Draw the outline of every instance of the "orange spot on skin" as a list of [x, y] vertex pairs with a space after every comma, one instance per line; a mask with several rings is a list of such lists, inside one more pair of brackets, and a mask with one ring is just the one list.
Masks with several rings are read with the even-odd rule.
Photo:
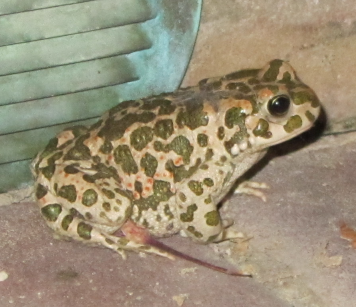
[[152, 185], [153, 183], [153, 179], [152, 178], [148, 178], [147, 181], [148, 183]]
[[236, 99], [232, 97], [228, 97], [230, 98], [224, 99], [220, 102], [221, 107], [225, 108], [223, 109], [228, 109], [234, 107], [239, 107], [243, 109], [245, 114], [251, 114], [253, 110], [253, 108], [251, 102], [247, 100], [243, 99]]
[[132, 188], [133, 187], [132, 183], [128, 183], [127, 186], [128, 188]]
[[179, 158], [175, 159], [174, 164], [176, 165], [180, 165], [181, 164], [183, 159], [181, 158], [183, 157], [177, 157]]
[[153, 189], [150, 187], [146, 186], [144, 189], [145, 191], [149, 192]]
[[134, 194], [133, 195], [135, 199], [139, 199], [140, 198], [140, 194], [138, 192], [134, 192]]
[[259, 96], [262, 98], [270, 97], [273, 96], [273, 92], [270, 90], [266, 88], [263, 89], [259, 91]]
[[341, 238], [351, 241], [352, 246], [355, 250], [356, 248], [356, 231], [353, 229], [347, 226], [345, 222], [341, 222], [340, 225], [340, 232]]
[[161, 155], [160, 158], [160, 160], [165, 160], [165, 156], [163, 155]]

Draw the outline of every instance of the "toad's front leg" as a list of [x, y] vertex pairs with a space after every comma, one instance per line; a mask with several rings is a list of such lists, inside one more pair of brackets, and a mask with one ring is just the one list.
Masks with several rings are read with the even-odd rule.
[[210, 178], [199, 179], [194, 176], [181, 185], [176, 197], [178, 215], [183, 233], [192, 238], [195, 242], [203, 243], [220, 242], [226, 240], [235, 239], [239, 237], [238, 233], [228, 227], [233, 223], [231, 221], [223, 220], [217, 208], [217, 204], [213, 196], [215, 191], [214, 188], [214, 181]]

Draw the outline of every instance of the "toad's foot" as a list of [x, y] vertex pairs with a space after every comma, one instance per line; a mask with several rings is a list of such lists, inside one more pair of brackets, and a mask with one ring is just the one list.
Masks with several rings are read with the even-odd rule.
[[269, 189], [269, 187], [266, 183], [260, 182], [249, 181], [245, 181], [238, 185], [238, 187], [234, 190], [233, 194], [245, 194], [252, 195], [258, 197], [264, 201], [265, 202], [267, 198], [263, 192], [258, 190], [259, 189]]
[[[180, 252], [168, 246], [153, 238], [149, 233], [147, 229], [142, 228], [138, 226], [132, 221], [128, 221], [122, 226], [121, 230], [125, 236], [131, 243], [135, 242], [139, 246], [144, 246], [149, 252], [172, 259], [172, 261], [176, 257], [186, 260], [205, 267], [210, 269], [230, 275], [236, 276], [247, 277], [252, 277], [252, 274], [246, 273], [232, 269], [232, 270], [217, 266], [199, 259], [190, 256]], [[233, 234], [229, 232], [229, 236]], [[236, 238], [236, 236], [233, 237]]]

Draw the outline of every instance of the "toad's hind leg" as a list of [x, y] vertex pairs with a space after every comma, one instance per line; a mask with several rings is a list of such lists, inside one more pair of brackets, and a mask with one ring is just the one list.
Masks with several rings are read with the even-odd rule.
[[126, 236], [118, 237], [112, 234], [120, 229], [130, 217], [131, 213], [131, 207], [132, 195], [120, 186], [119, 180], [115, 177], [115, 173], [111, 169], [104, 166], [97, 167], [95, 166], [85, 169], [74, 164], [68, 166], [60, 164], [57, 164], [50, 179], [40, 172], [37, 179], [36, 190], [36, 197], [42, 213], [49, 227], [53, 229], [57, 234], [90, 244], [95, 244], [104, 246], [116, 251], [125, 257], [124, 250], [129, 250], [139, 252], [141, 251], [171, 258], [172, 256], [139, 240], [135, 240], [134, 236], [130, 238]]
[[[110, 232], [105, 231], [105, 227], [103, 227], [87, 220], [81, 217], [79, 213], [72, 210], [68, 210], [65, 206], [61, 206], [58, 202], [58, 198], [48, 191], [45, 198], [39, 200], [41, 207], [41, 212], [45, 219], [49, 227], [53, 229], [56, 233], [85, 243], [101, 245], [111, 249], [117, 252], [126, 260], [125, 250], [137, 252], [153, 253], [154, 254], [172, 259], [175, 259], [170, 253], [145, 243], [139, 235], [136, 239], [134, 234], [126, 236], [125, 232], [123, 232], [123, 236], [118, 236], [114, 235]], [[114, 232], [117, 228], [115, 229], [111, 227], [111, 231]]]

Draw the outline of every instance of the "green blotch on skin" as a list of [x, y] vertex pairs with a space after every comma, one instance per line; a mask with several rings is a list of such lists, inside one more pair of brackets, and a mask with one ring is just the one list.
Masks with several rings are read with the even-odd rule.
[[72, 207], [69, 211], [71, 215], [80, 219], [84, 219], [84, 217], [79, 211]]
[[305, 116], [307, 117], [310, 122], [314, 122], [315, 121], [315, 117], [310, 111], [306, 111]]
[[114, 151], [114, 159], [116, 163], [120, 165], [123, 171], [128, 174], [136, 174], [138, 171], [138, 167], [134, 159], [133, 158], [132, 154], [128, 145], [119, 145]]
[[213, 242], [215, 242], [217, 237], [220, 235], [218, 234], [210, 236], [206, 242], [208, 243]]
[[107, 212], [109, 212], [111, 210], [111, 206], [109, 202], [104, 202], [102, 205], [103, 209]]
[[113, 141], [119, 139], [123, 137], [127, 128], [136, 123], [148, 123], [154, 120], [156, 116], [154, 113], [145, 111], [141, 113], [130, 113], [118, 120], [115, 119], [115, 117], [109, 117], [102, 129], [98, 132], [98, 136], [108, 141]]
[[63, 152], [61, 151], [54, 153], [49, 159], [48, 157], [48, 164], [46, 167], [42, 168], [41, 169], [42, 174], [49, 180], [51, 179], [54, 174], [56, 168], [55, 163], [58, 160], [63, 156]]
[[104, 154], [108, 154], [111, 153], [112, 149], [113, 151], [113, 147], [112, 143], [106, 140], [102, 146], [101, 146], [99, 150], [100, 150], [100, 152]]
[[79, 236], [85, 240], [90, 240], [91, 238], [91, 232], [93, 228], [92, 226], [83, 222], [79, 222], [77, 228], [77, 232]]
[[320, 103], [316, 95], [313, 93], [309, 91], [300, 91], [298, 92], [292, 92], [291, 95], [292, 100], [295, 105], [302, 105], [302, 104], [310, 102], [312, 107], [314, 108], [319, 107]]
[[92, 170], [96, 170], [96, 174], [91, 175], [85, 174], [83, 176], [83, 180], [84, 180], [90, 183], [94, 183], [97, 179], [113, 178], [119, 183], [122, 181], [118, 175], [117, 170], [114, 166], [109, 166], [109, 167], [103, 163], [92, 164]]
[[220, 162], [225, 163], [227, 161], [227, 157], [224, 155], [220, 157]]
[[206, 224], [210, 226], [217, 226], [220, 222], [220, 217], [218, 211], [214, 210], [214, 211], [209, 212], [204, 215], [204, 216], [206, 220]]
[[217, 80], [214, 78], [207, 78], [209, 79], [204, 79], [199, 82], [198, 84], [201, 90], [210, 91], [218, 90], [221, 89], [222, 82], [221, 80]]
[[93, 156], [92, 159], [95, 164], [97, 164], [101, 163], [101, 158], [100, 157], [96, 155], [97, 156]]
[[97, 202], [98, 196], [97, 192], [93, 189], [88, 189], [83, 193], [82, 200], [82, 204], [88, 207], [92, 206], [93, 205]]
[[153, 194], [146, 198], [141, 198], [133, 201], [133, 204], [135, 207], [136, 205], [140, 212], [150, 209], [156, 211], [158, 206], [160, 202], [165, 202], [167, 201], [174, 195], [171, 190], [171, 184], [168, 182], [159, 180], [155, 180], [153, 184]]
[[280, 80], [280, 82], [287, 83], [291, 82], [293, 78], [291, 74], [289, 74], [291, 73], [287, 71], [285, 72], [284, 72], [282, 80]]
[[225, 88], [228, 90], [237, 90], [242, 93], [247, 94], [249, 94], [251, 91], [250, 87], [244, 83], [242, 82], [230, 82], [232, 83], [228, 83]]
[[86, 174], [83, 175], [83, 180], [89, 183], [95, 183], [96, 178], [93, 176]]
[[299, 115], [295, 115], [291, 117], [290, 118], [287, 123], [283, 126], [286, 132], [290, 133], [299, 128], [302, 126], [302, 120], [300, 116]]
[[158, 162], [156, 158], [152, 155], [148, 153], [146, 153], [142, 158], [140, 162], [140, 166], [144, 169], [145, 175], [149, 177], [153, 177], [156, 172], [156, 170], [158, 166]]
[[204, 191], [202, 185], [202, 183], [194, 180], [192, 180], [188, 182], [188, 186], [192, 192], [196, 194], [198, 196], [202, 195]]
[[153, 191], [155, 196], [161, 201], [167, 201], [173, 194], [171, 191], [171, 184], [168, 182], [159, 180], [155, 180], [155, 181], [153, 185]]
[[185, 202], [187, 199], [186, 195], [184, 193], [180, 192], [178, 195], [179, 199], [183, 202]]
[[214, 182], [213, 179], [209, 178], [205, 178], [203, 181], [203, 182], [206, 186], [210, 187], [214, 186]]
[[115, 242], [112, 240], [108, 238], [105, 238], [105, 242], [110, 245], [113, 245]]
[[122, 111], [127, 111], [126, 109], [133, 106], [134, 102], [135, 103], [137, 102], [134, 100], [128, 100], [120, 103], [109, 110], [109, 115], [112, 116]]
[[189, 226], [187, 227], [187, 231], [188, 231], [193, 234], [196, 238], [202, 238], [203, 236], [201, 232], [200, 234], [200, 232], [196, 230], [194, 226]]
[[64, 229], [66, 231], [68, 230], [69, 226], [73, 220], [75, 218], [71, 215], [66, 215], [62, 220], [61, 226], [63, 230]]
[[190, 157], [193, 151], [194, 147], [192, 146], [187, 138], [181, 135], [175, 138], [174, 138], [170, 145], [170, 148], [177, 154], [183, 157], [183, 162], [187, 164], [190, 162]]
[[219, 140], [222, 140], [225, 136], [225, 131], [224, 127], [219, 127], [218, 129], [217, 136]]
[[185, 213], [181, 213], [180, 216], [180, 220], [183, 222], [192, 222], [194, 219], [194, 212], [197, 211], [198, 208], [196, 204], [193, 204], [187, 207], [187, 212]]
[[207, 204], [213, 203], [212, 202], [211, 196], [210, 196], [204, 200], [204, 203]]
[[200, 169], [204, 170], [208, 170], [209, 168], [210, 167], [206, 164], [202, 164], [200, 167]]
[[171, 159], [166, 162], [165, 169], [173, 174], [174, 182], [179, 182], [186, 178], [189, 178], [192, 174], [196, 172], [196, 171], [199, 167], [201, 163], [201, 159], [199, 157], [196, 161], [195, 165], [191, 166], [188, 170], [183, 165], [177, 166], [176, 167]]
[[210, 147], [210, 149], [208, 149], [205, 155], [205, 161], [207, 161], [211, 160], [214, 155], [213, 151]]
[[45, 206], [41, 208], [41, 212], [45, 219], [51, 222], [55, 222], [58, 218], [60, 214], [62, 211], [62, 207], [60, 204], [56, 203], [54, 204], [50, 204]]
[[270, 82], [276, 81], [282, 65], [283, 65], [283, 61], [277, 59], [270, 62], [270, 66], [269, 68], [264, 74], [262, 78], [263, 81]]
[[40, 184], [38, 184], [36, 190], [36, 194], [35, 194], [37, 199], [41, 199], [42, 198], [46, 195], [48, 191], [46, 187]]
[[201, 126], [205, 126], [209, 123], [209, 119], [206, 112], [203, 112], [203, 104], [201, 103], [193, 103], [191, 104], [186, 105], [185, 110], [184, 109], [179, 112], [176, 119], [176, 122], [179, 128], [184, 128], [182, 127], [186, 126], [192, 130], [193, 130]]
[[80, 165], [78, 164], [70, 164], [72, 165], [68, 165], [64, 168], [64, 172], [67, 174], [74, 174], [79, 173], [79, 171], [77, 167], [78, 166]]
[[169, 115], [173, 113], [175, 110], [176, 108], [173, 104], [172, 106], [172, 102], [168, 100], [163, 100], [164, 104], [161, 105], [158, 114], [161, 115]]
[[140, 108], [142, 110], [153, 110], [157, 108], [165, 105], [171, 103], [171, 101], [163, 98], [158, 97], [148, 100], [144, 100], [144, 102]]
[[259, 71], [258, 69], [245, 69], [247, 70], [242, 70], [228, 74], [223, 78], [226, 80], [230, 80], [239, 79], [256, 77]]
[[[125, 246], [130, 242], [129, 239], [128, 239], [124, 237], [123, 238], [119, 238], [118, 240], [118, 244], [122, 246]], [[118, 250], [121, 250], [119, 247]]]
[[[40, 155], [38, 160], [39, 162], [45, 158], [50, 155], [55, 151], [57, 150], [58, 142], [58, 138], [52, 138], [47, 145]], [[37, 168], [37, 165], [36, 166]]]
[[104, 195], [109, 199], [114, 199], [115, 197], [115, 193], [112, 191], [104, 188], [101, 190]]
[[76, 189], [74, 185], [65, 185], [61, 187], [58, 192], [57, 195], [63, 198], [68, 200], [68, 201], [72, 203], [76, 201], [77, 195]]
[[229, 182], [231, 178], [233, 173], [231, 171], [227, 172], [227, 173], [225, 177], [223, 182], [223, 186]]
[[170, 119], [163, 119], [165, 120], [161, 120], [157, 121], [154, 127], [154, 134], [158, 137], [163, 138], [161, 139], [167, 140], [173, 133], [173, 121]]
[[253, 134], [256, 136], [262, 137], [267, 139], [272, 137], [272, 133], [269, 130], [269, 124], [266, 120], [262, 119], [259, 119], [258, 123], [254, 130], [253, 129]]
[[168, 204], [167, 203], [164, 207], [164, 212], [165, 214], [169, 219], [170, 220], [174, 218], [174, 216], [170, 209]]
[[[145, 218], [142, 222], [142, 226], [147, 229], [148, 227], [149, 229], [149, 224], [147, 220]], [[142, 248], [141, 246], [140, 248]]]
[[153, 137], [153, 129], [149, 127], [146, 126], [138, 128], [132, 132], [130, 138], [130, 145], [138, 151], [140, 151], [143, 149], [152, 141]]
[[248, 135], [246, 132], [246, 130], [242, 131], [241, 131], [234, 133], [234, 135], [229, 140], [224, 142], [224, 146], [227, 152], [231, 154], [231, 148], [236, 144], [238, 144], [244, 140]]
[[163, 152], [168, 153], [170, 150], [169, 145], [166, 145], [159, 141], [155, 141], [153, 145], [154, 145], [154, 150], [158, 152]]
[[65, 160], [77, 160], [75, 161], [82, 160], [87, 160], [91, 159], [91, 154], [90, 150], [87, 146], [83, 144], [84, 141], [89, 138], [90, 134], [88, 134], [80, 136], [75, 142], [75, 145], [70, 149], [69, 150], [63, 158]]
[[103, 122], [103, 119], [101, 119], [95, 123], [92, 125], [91, 125], [89, 129], [90, 131], [95, 130], [101, 126]]
[[200, 147], [206, 147], [208, 144], [208, 136], [204, 134], [198, 134], [197, 139], [197, 141]]
[[77, 138], [83, 135], [88, 132], [88, 128], [86, 126], [80, 125], [76, 125], [78, 126], [71, 127], [67, 129], [63, 130], [66, 131], [71, 131], [74, 136], [74, 138]]
[[137, 193], [142, 193], [143, 189], [143, 184], [139, 181], [135, 181], [134, 185], [135, 191], [139, 192]]
[[244, 122], [246, 115], [242, 112], [242, 108], [238, 107], [233, 107], [226, 111], [225, 118], [225, 124], [227, 128], [231, 129], [236, 125], [237, 125], [241, 128], [242, 124], [244, 127]]

